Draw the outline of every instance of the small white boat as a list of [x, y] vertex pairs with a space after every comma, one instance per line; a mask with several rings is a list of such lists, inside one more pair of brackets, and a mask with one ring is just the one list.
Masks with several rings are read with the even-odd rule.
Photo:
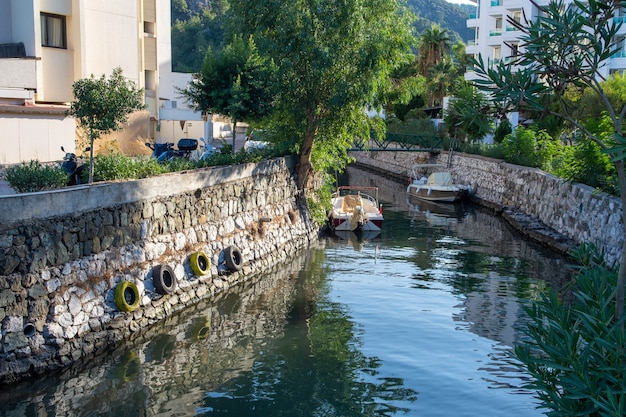
[[332, 197], [332, 210], [330, 214], [330, 218], [331, 228], [336, 231], [379, 231], [382, 227], [383, 220], [382, 207], [378, 202], [378, 188], [374, 187], [340, 186]]
[[432, 164], [418, 164], [413, 166], [410, 179], [410, 183], [407, 188], [407, 192], [410, 196], [429, 201], [446, 202], [450, 203], [455, 202], [465, 196], [469, 195], [472, 188], [468, 185], [453, 184], [450, 172], [442, 169], [442, 165]]

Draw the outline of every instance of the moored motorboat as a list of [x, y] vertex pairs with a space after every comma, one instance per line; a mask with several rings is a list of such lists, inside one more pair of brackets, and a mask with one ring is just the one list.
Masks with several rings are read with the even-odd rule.
[[340, 186], [332, 197], [332, 209], [329, 216], [331, 228], [336, 231], [377, 231], [382, 228], [383, 220], [382, 207], [378, 201], [378, 187]]
[[454, 184], [449, 171], [442, 169], [442, 165], [432, 164], [417, 164], [412, 167], [410, 181], [406, 192], [411, 196], [428, 201], [447, 202], [449, 203], [457, 201], [463, 197], [469, 195], [472, 188], [468, 185]]

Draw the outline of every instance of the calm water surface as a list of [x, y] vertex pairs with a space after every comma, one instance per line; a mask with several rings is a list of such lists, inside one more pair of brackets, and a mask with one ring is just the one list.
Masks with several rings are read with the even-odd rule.
[[526, 376], [517, 370], [506, 354], [522, 337], [521, 329], [525, 319], [521, 305], [551, 286], [559, 286], [566, 279], [563, 260], [516, 237], [498, 219], [466, 206], [428, 206], [406, 199], [404, 186], [357, 170], [349, 171], [351, 184], [379, 185], [385, 205], [385, 225], [381, 235], [358, 238], [351, 236], [329, 237], [264, 276], [196, 306], [139, 335], [104, 358], [92, 359], [56, 376], [11, 387], [0, 393], [0, 416], [333, 416], [337, 417], [368, 416], [541, 416], [531, 393], [521, 388]]

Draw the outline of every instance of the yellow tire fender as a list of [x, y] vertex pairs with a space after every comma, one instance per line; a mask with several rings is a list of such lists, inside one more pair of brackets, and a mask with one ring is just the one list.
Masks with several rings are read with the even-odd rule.
[[191, 268], [195, 275], [200, 276], [207, 275], [210, 271], [211, 263], [207, 255], [203, 251], [193, 253], [190, 257], [190, 262]]
[[115, 291], [115, 301], [117, 306], [120, 311], [131, 312], [135, 310], [139, 307], [140, 303], [140, 296], [139, 291], [137, 286], [134, 282], [128, 281], [122, 281], [116, 286]]

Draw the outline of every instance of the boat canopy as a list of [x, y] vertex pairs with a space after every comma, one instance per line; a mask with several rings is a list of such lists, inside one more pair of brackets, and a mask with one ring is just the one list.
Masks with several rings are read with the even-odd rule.
[[426, 185], [430, 185], [447, 186], [452, 185], [452, 181], [450, 172], [444, 171], [440, 172], [435, 172], [429, 175]]

